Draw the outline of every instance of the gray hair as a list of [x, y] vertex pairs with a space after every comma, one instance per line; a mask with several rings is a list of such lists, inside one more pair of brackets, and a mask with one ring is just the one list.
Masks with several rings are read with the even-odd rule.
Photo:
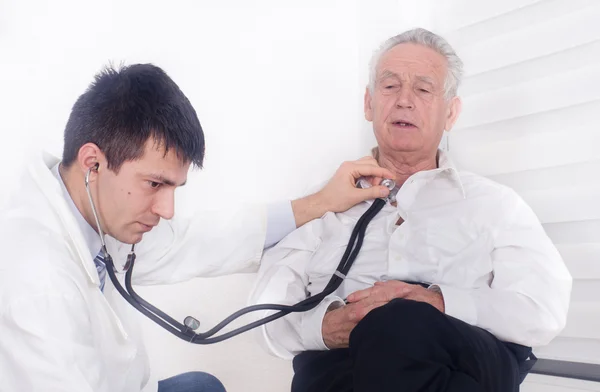
[[427, 47], [432, 49], [446, 58], [447, 62], [447, 73], [444, 85], [444, 95], [447, 100], [457, 95], [457, 91], [463, 74], [463, 62], [457, 55], [454, 50], [445, 39], [423, 28], [417, 28], [400, 34], [386, 40], [374, 54], [370, 63], [369, 88], [372, 93], [374, 89], [376, 77], [376, 69], [382, 56], [391, 49], [396, 46], [403, 43], [411, 43]]

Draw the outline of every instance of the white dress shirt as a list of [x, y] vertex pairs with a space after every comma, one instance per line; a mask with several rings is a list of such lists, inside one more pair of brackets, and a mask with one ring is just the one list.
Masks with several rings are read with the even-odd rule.
[[[532, 346], [545, 345], [564, 328], [569, 303], [572, 279], [558, 252], [544, 231], [535, 214], [513, 190], [475, 174], [457, 171], [445, 154], [439, 151], [439, 169], [419, 172], [410, 177], [397, 193], [397, 207], [387, 204], [369, 224], [361, 251], [341, 286], [313, 310], [303, 313], [293, 313], [258, 329], [259, 340], [270, 353], [287, 359], [305, 350], [326, 350], [321, 331], [324, 314], [333, 302], [343, 305], [343, 298], [356, 291], [370, 287], [377, 281], [396, 280], [421, 282], [438, 286], [443, 294], [446, 314], [487, 330], [501, 340]], [[355, 224], [373, 202], [364, 202], [343, 213], [328, 213], [293, 232], [264, 254], [256, 284], [250, 299], [250, 303], [276, 303], [293, 304], [322, 291], [341, 259]], [[401, 217], [404, 223], [396, 225]]]

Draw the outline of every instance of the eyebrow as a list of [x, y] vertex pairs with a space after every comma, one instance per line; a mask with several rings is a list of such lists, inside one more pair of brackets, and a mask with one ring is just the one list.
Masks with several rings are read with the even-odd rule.
[[[400, 79], [399, 75], [391, 71], [387, 70], [383, 71], [380, 77], [380, 80], [383, 79], [390, 77], [394, 77], [395, 78]], [[416, 75], [416, 79], [418, 80], [432, 85], [435, 86], [435, 81], [431, 78], [427, 76]]]
[[[156, 182], [163, 183], [170, 186], [177, 186], [177, 184], [173, 181], [164, 177], [164, 176], [156, 174], [149, 174], [146, 176], [152, 179], [152, 180]], [[187, 180], [181, 184], [178, 186], [182, 186], [186, 185], [187, 181]]]
[[420, 81], [433, 85], [435, 85], [435, 81], [431, 78], [426, 76], [416, 76], [416, 80], [417, 79]]
[[390, 77], [394, 77], [398, 79], [400, 79], [399, 75], [391, 71], [387, 70], [385, 70], [381, 75], [379, 79], [384, 79]]

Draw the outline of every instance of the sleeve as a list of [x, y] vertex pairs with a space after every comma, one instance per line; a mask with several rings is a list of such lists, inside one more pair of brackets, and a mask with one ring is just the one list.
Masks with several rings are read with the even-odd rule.
[[0, 328], [2, 332], [0, 340], [0, 367], [2, 374], [2, 389], [13, 391], [55, 391], [92, 392], [107, 391], [108, 386], [103, 384], [101, 375], [107, 371], [98, 359], [99, 354], [90, 337], [91, 326], [86, 312], [76, 311], [84, 306], [81, 298], [47, 295], [25, 298], [6, 306], [0, 310]]
[[[315, 226], [319, 224], [320, 220], [315, 220], [305, 225], [293, 232], [273, 248], [265, 252], [255, 286], [250, 296], [249, 304], [269, 303], [294, 304], [308, 297], [307, 287], [308, 283], [307, 266], [320, 243], [320, 239], [315, 233]], [[295, 355], [303, 351], [312, 350], [328, 350], [322, 338], [322, 324], [323, 318], [329, 306], [333, 303], [345, 304], [342, 299], [333, 295], [326, 298], [315, 308], [307, 312], [291, 313], [275, 321], [257, 328], [255, 332], [259, 343], [266, 351], [281, 358], [290, 359]], [[261, 318], [270, 315], [273, 311], [260, 312], [257, 316]]]
[[572, 279], [559, 253], [550, 240], [534, 212], [519, 196], [511, 192], [502, 209], [509, 218], [495, 232], [493, 250], [491, 256], [493, 267], [493, 279], [489, 287], [474, 289], [461, 289], [445, 285], [436, 285], [442, 290], [447, 314], [487, 330], [501, 340], [529, 346], [540, 346], [549, 343], [565, 327], [569, 304]]
[[264, 247], [265, 249], [270, 247], [277, 243], [291, 232], [296, 229], [296, 224], [291, 202], [290, 200], [277, 203], [273, 203], [268, 206], [266, 236]]
[[[132, 283], [144, 285], [176, 283], [200, 276], [210, 277], [243, 272], [255, 272], [258, 268], [265, 243], [267, 215], [265, 206], [250, 205], [236, 208], [208, 210], [201, 210], [190, 217], [176, 217], [169, 221], [162, 220], [156, 228], [147, 234], [136, 248], [136, 261]], [[125, 260], [129, 250], [129, 246], [118, 246], [117, 254], [121, 263]]]

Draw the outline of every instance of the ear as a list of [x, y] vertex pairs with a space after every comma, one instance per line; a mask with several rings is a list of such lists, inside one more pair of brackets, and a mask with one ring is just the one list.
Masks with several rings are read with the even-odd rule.
[[[76, 164], [79, 171], [80, 171], [85, 175], [90, 168], [97, 167], [103, 168], [105, 169], [107, 165], [105, 156], [97, 145], [93, 143], [85, 143], [79, 150], [77, 158]], [[90, 180], [95, 177], [94, 172], [98, 172], [95, 169], [90, 176]]]
[[372, 99], [369, 87], [367, 86], [365, 91], [364, 100], [364, 111], [365, 119], [370, 122], [374, 121], [373, 120]]
[[459, 116], [462, 109], [462, 102], [459, 97], [453, 97], [448, 105], [447, 114], [446, 116], [445, 127], [444, 129], [449, 132], [451, 130]]

